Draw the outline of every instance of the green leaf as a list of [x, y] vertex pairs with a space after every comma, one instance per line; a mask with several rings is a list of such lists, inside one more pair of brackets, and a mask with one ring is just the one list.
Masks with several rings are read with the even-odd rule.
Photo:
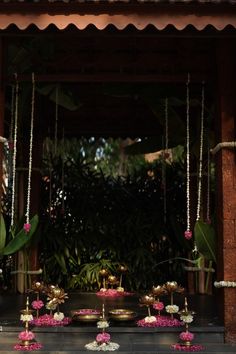
[[5, 255], [9, 255], [14, 253], [20, 250], [32, 237], [37, 228], [38, 224], [38, 215], [36, 215], [30, 220], [31, 228], [29, 232], [30, 233], [26, 233], [23, 228], [19, 231], [17, 235], [13, 238], [3, 250], [3, 254]]
[[1, 213], [0, 220], [0, 253], [1, 251], [5, 246], [6, 240], [6, 231], [4, 219], [2, 214]]
[[200, 221], [196, 221], [194, 229], [195, 242], [200, 253], [207, 259], [216, 262], [216, 240], [215, 231], [211, 224], [207, 224], [205, 223], [199, 220]]

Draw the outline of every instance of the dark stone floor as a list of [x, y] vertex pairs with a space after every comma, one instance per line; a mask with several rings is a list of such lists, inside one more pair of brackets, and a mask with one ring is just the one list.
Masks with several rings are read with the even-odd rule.
[[[178, 338], [181, 328], [141, 328], [136, 326], [136, 321], [122, 322], [118, 322], [110, 321], [109, 333], [110, 333], [113, 341], [119, 343], [120, 347], [118, 351], [124, 354], [146, 354], [150, 353], [161, 354], [169, 354], [174, 352], [170, 348], [171, 344], [178, 342]], [[197, 312], [195, 319], [189, 328], [195, 335], [195, 342], [203, 344], [205, 348], [204, 354], [221, 354], [225, 353], [232, 354], [236, 354], [236, 346], [224, 344], [224, 328], [219, 319], [216, 299], [214, 296], [197, 295], [193, 296], [188, 296], [189, 309]], [[45, 354], [80, 354], [87, 353], [84, 345], [94, 340], [98, 331], [95, 323], [88, 324], [76, 322], [72, 322], [70, 326], [53, 328], [33, 328], [37, 341], [43, 343], [43, 348], [39, 352]], [[22, 329], [19, 319], [21, 309], [25, 308], [26, 295], [0, 293], [0, 353], [11, 354], [14, 352], [13, 347], [18, 341], [18, 334]], [[137, 314], [136, 320], [147, 316], [147, 309], [139, 306], [139, 294], [133, 296], [117, 298], [101, 298], [92, 293], [69, 293], [69, 298], [61, 309], [65, 314], [70, 315], [70, 311], [81, 308], [94, 308], [101, 309], [103, 303], [105, 304], [106, 312], [113, 308], [124, 308], [133, 309]], [[184, 297], [175, 295], [174, 302], [181, 308], [183, 308], [184, 302]], [[164, 298], [166, 305], [168, 302], [168, 298]], [[34, 299], [31, 294], [30, 302]]]

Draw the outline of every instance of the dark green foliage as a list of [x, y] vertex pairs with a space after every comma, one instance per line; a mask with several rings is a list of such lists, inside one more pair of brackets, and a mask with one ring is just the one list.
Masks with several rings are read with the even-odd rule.
[[[87, 163], [78, 152], [73, 157], [64, 154], [63, 172], [64, 188], [62, 192], [62, 161], [60, 157], [45, 161], [51, 170], [45, 180], [45, 187], [43, 199], [46, 203], [44, 207], [45, 227], [41, 241], [42, 259], [46, 281], [60, 283], [67, 287], [78, 287], [82, 289], [91, 290], [98, 288], [100, 284], [98, 273], [102, 267], [110, 268], [114, 275], [118, 263], [128, 264], [129, 272], [124, 278], [125, 286], [133, 290], [150, 288], [153, 284], [171, 279], [178, 279], [183, 284], [183, 273], [181, 264], [170, 262], [159, 267], [154, 267], [157, 263], [173, 257], [184, 256], [183, 245], [186, 242], [183, 237], [183, 230], [184, 216], [183, 206], [185, 202], [183, 191], [183, 175], [181, 171], [177, 174], [175, 166], [167, 166], [167, 198], [168, 212], [166, 225], [164, 221], [163, 202], [162, 164], [141, 164], [138, 171], [124, 177], [104, 175], [102, 171], [94, 169], [94, 163]], [[49, 206], [49, 196], [51, 192], [51, 206]], [[51, 174], [51, 182], [48, 181]]]

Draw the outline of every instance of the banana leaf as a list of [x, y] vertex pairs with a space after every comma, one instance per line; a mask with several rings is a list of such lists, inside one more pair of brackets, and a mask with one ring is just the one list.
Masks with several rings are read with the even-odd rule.
[[29, 242], [36, 230], [38, 225], [38, 215], [36, 215], [30, 220], [31, 228], [29, 232], [30, 233], [26, 233], [23, 227], [7, 245], [3, 250], [2, 253], [4, 255], [9, 255], [14, 253], [18, 251], [28, 242]]
[[215, 262], [216, 262], [216, 237], [214, 228], [211, 225], [199, 220], [200, 221], [196, 221], [194, 229], [195, 242], [199, 251], [207, 260], [211, 260]]
[[4, 219], [2, 214], [1, 213], [0, 220], [0, 252], [1, 254], [1, 250], [5, 247], [6, 239], [6, 231]]

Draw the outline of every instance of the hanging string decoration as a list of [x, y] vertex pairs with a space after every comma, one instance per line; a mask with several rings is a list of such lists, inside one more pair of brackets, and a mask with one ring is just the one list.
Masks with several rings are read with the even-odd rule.
[[189, 114], [190, 102], [189, 91], [190, 77], [188, 74], [188, 79], [186, 85], [186, 198], [187, 208], [186, 212], [187, 216], [186, 225], [187, 226], [184, 235], [187, 240], [190, 240], [192, 237], [192, 232], [190, 229], [190, 142], [189, 121]]
[[31, 185], [32, 165], [32, 158], [33, 140], [33, 136], [34, 120], [35, 100], [35, 80], [34, 73], [32, 73], [32, 90], [31, 109], [31, 118], [30, 133], [30, 137], [29, 156], [28, 177], [27, 199], [26, 214], [25, 213], [26, 218], [26, 222], [24, 225], [24, 229], [26, 233], [30, 233], [29, 232], [31, 228], [29, 217], [30, 211], [30, 205], [31, 189]]
[[[17, 137], [18, 117], [18, 110], [19, 90], [19, 84], [17, 79], [17, 75], [15, 75], [16, 84], [15, 87], [12, 92], [13, 99], [12, 106], [12, 130], [10, 133], [10, 139], [13, 134], [13, 147], [12, 168], [12, 188], [11, 209], [11, 221], [10, 225], [12, 229], [14, 224], [15, 210], [15, 198], [16, 178], [16, 165], [17, 145]], [[14, 95], [15, 97], [15, 104], [14, 101]], [[14, 133], [13, 131], [13, 127], [14, 125]], [[14, 124], [13, 125], [13, 120], [14, 120]]]
[[[164, 155], [164, 159], [165, 161], [167, 157], [168, 159], [168, 98], [166, 98], [165, 101], [165, 140]], [[167, 207], [166, 188], [166, 165], [164, 160], [163, 163], [162, 177], [163, 183], [163, 188], [164, 212], [164, 222], [166, 225]]]
[[204, 115], [205, 95], [205, 91], [204, 84], [203, 82], [202, 89], [201, 108], [201, 117], [200, 136], [200, 141], [199, 160], [199, 165], [198, 182], [198, 186], [197, 205], [197, 213], [196, 220], [197, 222], [200, 218], [201, 205], [202, 185], [202, 166], [203, 152], [203, 148], [204, 128]]
[[[206, 213], [206, 221], [209, 225], [211, 223], [210, 212], [210, 191], [211, 187], [210, 172], [211, 161], [210, 154], [209, 143], [209, 139], [208, 137], [207, 148], [207, 182], [207, 190]], [[207, 135], [209, 138], [209, 133], [207, 132], [208, 133]]]

